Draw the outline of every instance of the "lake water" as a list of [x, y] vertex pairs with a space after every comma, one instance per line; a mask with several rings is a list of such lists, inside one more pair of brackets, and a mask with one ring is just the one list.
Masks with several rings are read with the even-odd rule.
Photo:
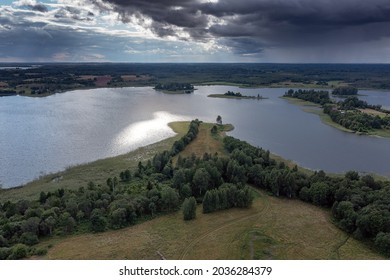
[[[41, 175], [62, 170], [69, 166], [125, 153], [138, 147], [158, 141], [173, 135], [172, 131], [166, 126], [168, 122], [198, 118], [204, 121], [213, 122], [217, 115], [221, 115], [224, 123], [232, 123], [236, 129], [229, 134], [257, 146], [262, 147], [308, 168], [338, 173], [353, 170], [364, 172], [373, 172], [390, 177], [390, 139], [356, 135], [343, 132], [322, 123], [317, 115], [303, 112], [301, 107], [290, 104], [280, 97], [287, 89], [241, 89], [229, 86], [200, 86], [193, 94], [177, 95], [162, 94], [148, 87], [140, 88], [129, 88], [80, 90], [54, 95], [43, 98], [33, 98], [18, 96], [4, 97], [0, 98], [0, 181], [3, 187], [11, 187], [23, 184]], [[207, 94], [224, 93], [229, 90], [241, 92], [246, 95], [262, 95], [269, 98], [264, 100], [239, 100], [207, 98]], [[390, 108], [390, 93], [377, 91], [361, 91], [364, 99], [373, 104], [380, 104]]]

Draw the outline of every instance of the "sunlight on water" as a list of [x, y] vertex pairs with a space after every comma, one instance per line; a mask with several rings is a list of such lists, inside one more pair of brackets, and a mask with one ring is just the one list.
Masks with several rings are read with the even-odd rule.
[[166, 138], [174, 136], [175, 134], [172, 130], [167, 124], [171, 122], [178, 121], [190, 120], [190, 118], [183, 116], [171, 114], [163, 111], [153, 113], [153, 119], [145, 121], [138, 122], [130, 125], [117, 135], [113, 142], [114, 147], [121, 153], [162, 140]]

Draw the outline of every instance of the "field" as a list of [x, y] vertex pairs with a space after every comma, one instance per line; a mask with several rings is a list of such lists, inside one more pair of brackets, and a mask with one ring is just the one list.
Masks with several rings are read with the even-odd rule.
[[[197, 219], [190, 221], [183, 221], [181, 210], [171, 214], [163, 215], [128, 228], [96, 234], [82, 234], [65, 237], [58, 237], [45, 240], [38, 245], [39, 247], [50, 248], [47, 255], [40, 257], [46, 259], [160, 259], [162, 256], [167, 259], [383, 259], [367, 245], [357, 241], [336, 227], [331, 220], [329, 211], [297, 200], [285, 199], [273, 197], [263, 191], [254, 189], [256, 196], [251, 209], [233, 209], [206, 214], [202, 213], [200, 204], [197, 208]], [[222, 155], [227, 152], [223, 150], [221, 142], [222, 135], [212, 135], [210, 131], [213, 124], [202, 124], [197, 138], [182, 152], [182, 156], [187, 156], [194, 153], [200, 157], [205, 152], [217, 152]], [[176, 131], [184, 129], [188, 123], [174, 123]], [[228, 125], [220, 130], [232, 129]]]
[[124, 229], [97, 234], [86, 234], [64, 238], [51, 239], [39, 245], [52, 247], [44, 259], [159, 259], [161, 254], [167, 259], [382, 259], [382, 257], [371, 250], [368, 246], [353, 239], [333, 225], [329, 219], [330, 215], [328, 211], [319, 208], [296, 200], [279, 199], [260, 192], [251, 209], [234, 209], [208, 214], [202, 214], [200, 204], [197, 209], [197, 219], [190, 221], [183, 221], [181, 211], [167, 215]]

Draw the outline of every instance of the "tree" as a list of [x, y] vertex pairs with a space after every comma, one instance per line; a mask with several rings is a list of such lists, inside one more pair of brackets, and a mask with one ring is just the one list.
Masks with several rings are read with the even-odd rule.
[[217, 124], [222, 125], [222, 117], [219, 115], [218, 115], [216, 120]]
[[31, 246], [39, 243], [39, 242], [38, 238], [36, 234], [31, 232], [25, 232], [21, 235], [20, 240], [20, 242], [26, 245]]
[[216, 134], [218, 131], [218, 129], [216, 125], [213, 125], [212, 129], [211, 127], [211, 132], [212, 134]]
[[179, 195], [173, 188], [167, 187], [163, 189], [161, 193], [161, 198], [163, 205], [164, 209], [168, 211], [171, 211], [178, 207], [179, 203]]
[[309, 191], [311, 198], [312, 201], [315, 205], [326, 206], [332, 205], [333, 201], [332, 200], [332, 193], [330, 188], [329, 185], [323, 182], [316, 182], [318, 183], [314, 183], [310, 188]]
[[192, 191], [189, 184], [188, 183], [183, 185], [182, 185], [179, 191], [181, 197], [183, 198], [187, 198], [191, 196], [192, 195]]
[[112, 227], [118, 229], [116, 228], [121, 228], [126, 226], [127, 222], [127, 210], [124, 208], [118, 208], [114, 210], [113, 210], [110, 215], [110, 222]]
[[193, 189], [194, 190], [193, 193], [198, 192], [200, 197], [202, 194], [202, 193], [208, 189], [209, 181], [209, 174], [206, 170], [205, 168], [198, 168], [195, 173], [192, 181]]
[[106, 219], [103, 215], [99, 209], [94, 209], [91, 214], [90, 220], [91, 222], [91, 230], [94, 232], [103, 232], [106, 228], [107, 224], [107, 220]]
[[378, 249], [383, 253], [388, 256], [390, 256], [390, 233], [387, 233], [382, 232], [378, 233], [375, 239], [375, 244]]
[[40, 194], [40, 196], [39, 200], [41, 204], [44, 204], [46, 201], [47, 197], [46, 193], [42, 191]]
[[11, 253], [8, 258], [8, 259], [15, 260], [24, 258], [27, 256], [28, 248], [26, 245], [22, 244], [18, 244], [14, 246], [13, 245], [11, 252]]
[[188, 220], [195, 219], [196, 217], [196, 201], [194, 197], [189, 197], [191, 198], [186, 198], [183, 204], [183, 216], [184, 220]]

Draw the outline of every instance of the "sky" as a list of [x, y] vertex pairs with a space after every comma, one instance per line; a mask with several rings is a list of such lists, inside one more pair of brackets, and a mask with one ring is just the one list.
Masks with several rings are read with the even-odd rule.
[[0, 62], [244, 62], [277, 63], [390, 63], [390, 0], [206, 0], [157, 0], [153, 1], [133, 0], [23, 0], [14, 1], [0, 0]]

